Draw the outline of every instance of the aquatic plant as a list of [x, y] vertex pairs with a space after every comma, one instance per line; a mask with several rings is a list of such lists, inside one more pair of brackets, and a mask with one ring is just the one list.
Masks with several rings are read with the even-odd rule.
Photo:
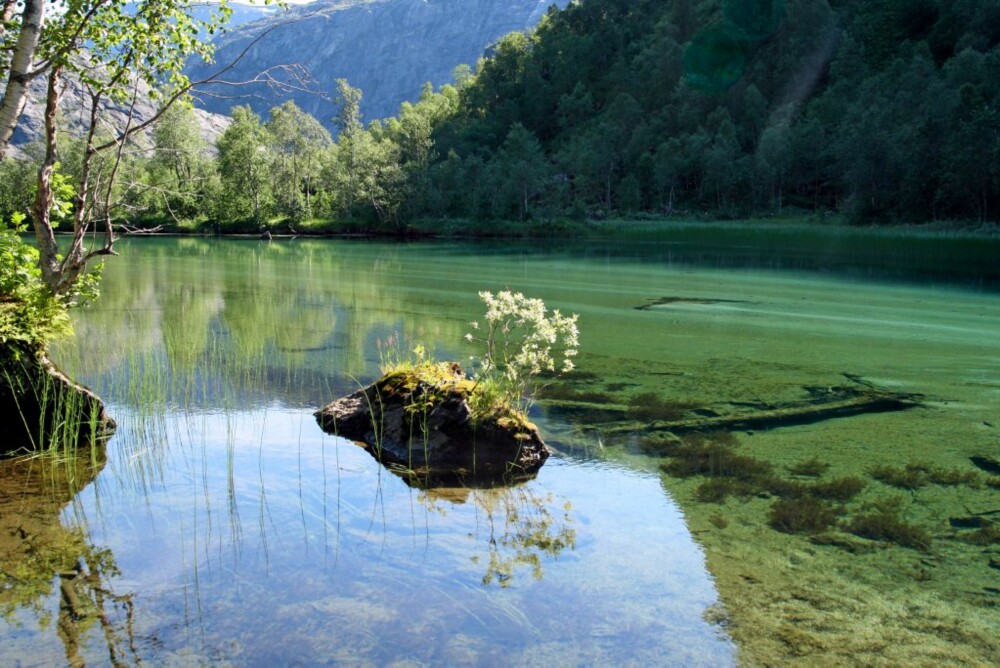
[[878, 465], [869, 470], [869, 474], [872, 478], [887, 485], [903, 489], [914, 490], [924, 486], [928, 483], [927, 474], [929, 467], [919, 464], [908, 464], [904, 467], [896, 467], [888, 465]]
[[897, 498], [881, 500], [867, 511], [855, 516], [846, 526], [847, 531], [864, 538], [896, 544], [905, 547], [925, 551], [930, 548], [932, 541], [931, 536], [920, 526], [906, 522], [901, 518], [902, 501]]
[[931, 483], [940, 485], [951, 486], [962, 485], [979, 486], [981, 482], [979, 474], [975, 471], [958, 469], [934, 468], [928, 471], [928, 479]]
[[822, 461], [815, 457], [808, 459], [787, 467], [788, 472], [793, 475], [807, 477], [819, 477], [829, 470], [830, 464]]
[[679, 477], [690, 477], [696, 475], [734, 478], [747, 481], [769, 478], [773, 473], [773, 467], [770, 463], [737, 453], [734, 447], [735, 439], [730, 433], [704, 435], [700, 434], [692, 434], [685, 437], [682, 444], [674, 451], [672, 460], [661, 467], [666, 472]]
[[867, 487], [867, 482], [856, 476], [847, 476], [822, 482], [818, 482], [808, 486], [809, 494], [816, 497], [841, 502], [845, 502], [849, 501], [858, 495]]
[[685, 412], [694, 406], [687, 403], [670, 401], [664, 399], [654, 392], [644, 392], [632, 396], [629, 400], [629, 414], [636, 419], [672, 421], [683, 419]]
[[986, 546], [1000, 544], [1000, 526], [987, 522], [976, 531], [969, 534], [964, 537], [965, 542], [975, 545]]
[[711, 477], [702, 482], [695, 491], [695, 498], [704, 503], [723, 503], [729, 496], [746, 497], [755, 495], [759, 490], [756, 486], [749, 482], [732, 478]]
[[577, 389], [570, 385], [563, 383], [545, 386], [543, 394], [545, 399], [550, 400], [575, 401], [585, 403], [604, 404], [615, 403], [614, 397], [607, 392], [603, 392], [592, 390], [583, 390]]
[[526, 413], [534, 398], [527, 390], [530, 379], [543, 373], [566, 373], [574, 369], [573, 357], [578, 353], [577, 314], [564, 316], [557, 308], [550, 313], [541, 299], [529, 298], [520, 293], [502, 291], [495, 294], [482, 290], [479, 295], [487, 308], [483, 323], [476, 321], [469, 323], [473, 330], [465, 335], [467, 341], [483, 345], [482, 356], [469, 358], [473, 365], [474, 390], [471, 395], [470, 405], [474, 413], [490, 413], [498, 406], [516, 407]]
[[683, 446], [684, 441], [674, 434], [670, 432], [654, 432], [638, 438], [638, 446], [642, 451], [655, 456], [673, 456], [679, 447]]
[[837, 513], [829, 504], [813, 496], [801, 496], [780, 499], [772, 505], [769, 515], [769, 523], [774, 529], [786, 533], [800, 533], [813, 534], [822, 532], [832, 527], [837, 520]]
[[872, 468], [869, 473], [875, 479], [888, 485], [904, 489], [914, 490], [930, 484], [953, 486], [962, 484], [976, 486], [980, 485], [980, 477], [975, 471], [935, 467], [921, 463], [911, 463], [903, 467], [897, 467], [882, 465]]

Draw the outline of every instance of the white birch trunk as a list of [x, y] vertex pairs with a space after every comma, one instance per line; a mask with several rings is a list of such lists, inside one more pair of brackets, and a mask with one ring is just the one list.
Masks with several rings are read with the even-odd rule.
[[3, 97], [0, 101], [0, 161], [6, 156], [10, 141], [26, 102], [28, 85], [32, 77], [31, 68], [41, 33], [44, 16], [45, 0], [24, 0], [20, 30], [11, 59], [10, 69]]

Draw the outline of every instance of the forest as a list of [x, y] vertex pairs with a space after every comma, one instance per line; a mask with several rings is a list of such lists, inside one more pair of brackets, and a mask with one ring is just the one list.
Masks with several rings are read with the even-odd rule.
[[[504, 36], [474, 67], [457, 67], [453, 82], [434, 91], [428, 83], [418, 101], [403, 104], [396, 117], [365, 122], [358, 111], [362, 92], [342, 79], [328, 118], [314, 119], [290, 102], [274, 109], [265, 121], [243, 106], [232, 109], [233, 122], [212, 148], [201, 139], [192, 111], [176, 104], [159, 123], [147, 145], [129, 153], [117, 177], [114, 217], [143, 227], [158, 224], [219, 231], [252, 231], [336, 220], [354, 223], [360, 228], [398, 231], [421, 219], [533, 221], [669, 216], [727, 218], [834, 214], [854, 224], [1000, 220], [1000, 0], [673, 0], [588, 0], [557, 11], [553, 6], [533, 33]], [[30, 209], [35, 166], [6, 160], [0, 164], [0, 218]], [[83, 144], [67, 143], [60, 167], [69, 184]]]

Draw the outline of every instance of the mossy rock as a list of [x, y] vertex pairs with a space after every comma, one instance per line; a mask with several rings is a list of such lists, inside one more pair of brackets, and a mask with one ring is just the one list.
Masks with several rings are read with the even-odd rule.
[[115, 422], [106, 412], [103, 402], [90, 390], [74, 382], [58, 370], [42, 351], [33, 350], [8, 343], [0, 346], [0, 431], [6, 435], [0, 442], [0, 457], [41, 451], [65, 450], [103, 444], [114, 432]]
[[371, 385], [329, 404], [315, 414], [319, 425], [328, 433], [361, 443], [377, 459], [397, 472], [408, 474], [409, 481], [425, 486], [460, 483], [471, 486], [490, 486], [524, 479], [533, 476], [550, 455], [536, 427], [514, 408], [499, 408], [488, 415], [473, 415], [469, 400], [476, 387], [455, 363], [427, 363], [414, 368], [390, 372]]

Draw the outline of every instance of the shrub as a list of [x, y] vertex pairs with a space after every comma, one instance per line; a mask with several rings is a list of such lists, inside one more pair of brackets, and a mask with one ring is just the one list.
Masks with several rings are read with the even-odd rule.
[[23, 241], [19, 234], [24, 228], [17, 219], [13, 228], [0, 224], [0, 345], [9, 346], [19, 344], [35, 349], [42, 347], [48, 341], [71, 332], [70, 320], [66, 311], [67, 302], [54, 297], [44, 284], [37, 266], [38, 251]]

